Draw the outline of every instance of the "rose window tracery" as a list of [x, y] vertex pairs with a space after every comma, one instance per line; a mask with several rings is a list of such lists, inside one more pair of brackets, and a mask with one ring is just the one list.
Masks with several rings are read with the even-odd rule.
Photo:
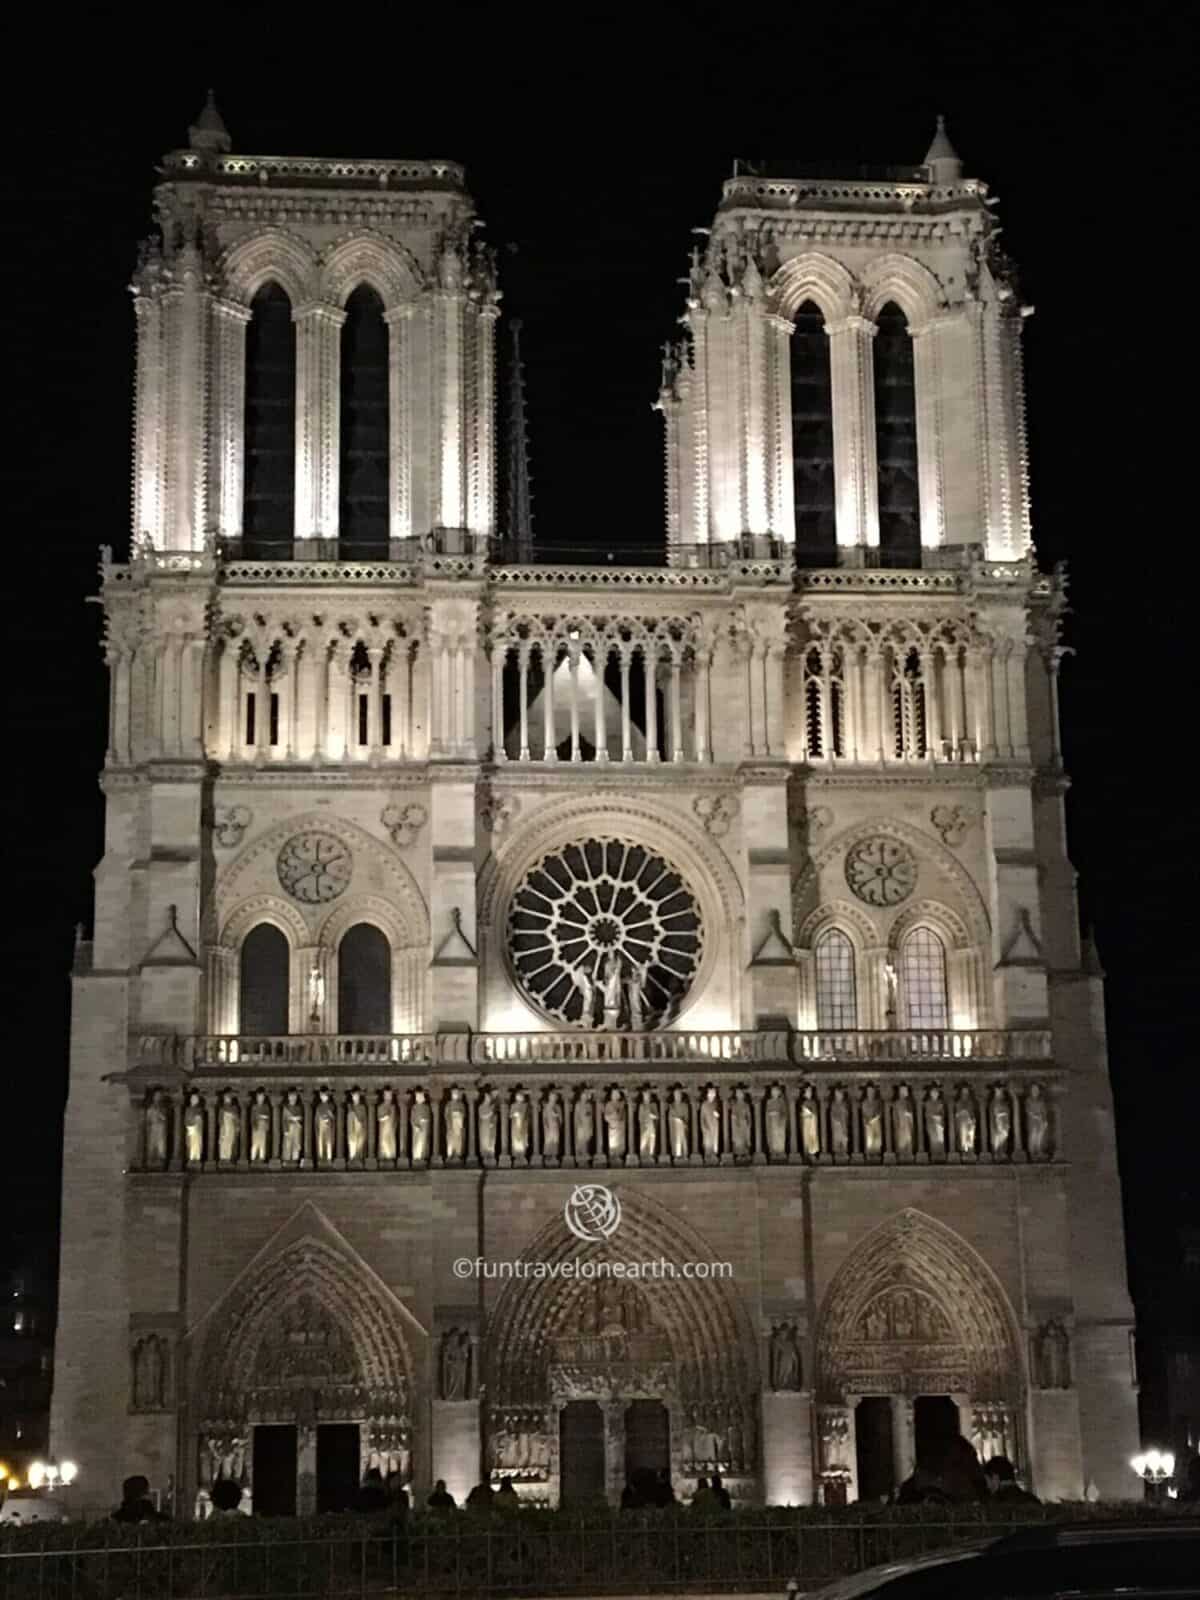
[[845, 868], [846, 881], [854, 893], [867, 904], [878, 907], [886, 907], [898, 904], [910, 896], [917, 882], [917, 861], [911, 850], [902, 842], [881, 834], [862, 840], [851, 848], [846, 857]]
[[548, 1018], [571, 1026], [659, 1027], [678, 1012], [694, 981], [703, 948], [703, 925], [698, 901], [678, 869], [652, 850], [626, 839], [588, 839], [548, 853], [530, 869], [511, 900], [508, 918], [509, 953], [517, 983], [529, 1000]]

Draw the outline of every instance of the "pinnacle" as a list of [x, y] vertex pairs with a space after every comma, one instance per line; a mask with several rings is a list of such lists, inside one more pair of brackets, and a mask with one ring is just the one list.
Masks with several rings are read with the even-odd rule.
[[207, 151], [213, 153], [228, 153], [231, 149], [232, 141], [223, 119], [217, 107], [213, 90], [210, 88], [203, 108], [196, 120], [189, 128], [189, 144], [192, 149]]
[[929, 165], [939, 161], [948, 161], [959, 162], [959, 158], [946, 132], [944, 115], [938, 114], [936, 121], [936, 129], [934, 137], [925, 157], [925, 164]]

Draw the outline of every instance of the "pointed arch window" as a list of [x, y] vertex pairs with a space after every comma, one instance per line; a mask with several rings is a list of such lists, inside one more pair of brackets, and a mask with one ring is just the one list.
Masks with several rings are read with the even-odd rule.
[[252, 300], [246, 334], [244, 405], [244, 461], [243, 549], [248, 559], [289, 559], [293, 552], [295, 492], [295, 434], [296, 340], [290, 300], [280, 285], [270, 281], [260, 288]]
[[873, 353], [880, 543], [881, 556], [885, 564], [916, 567], [920, 564], [920, 521], [914, 352], [908, 321], [900, 308], [890, 301], [877, 314]]
[[341, 334], [340, 395], [339, 553], [346, 559], [387, 559], [389, 532], [389, 346], [382, 299], [369, 285], [362, 284], [348, 297]]
[[857, 1015], [854, 949], [850, 939], [840, 929], [832, 928], [821, 934], [817, 940], [814, 949], [817, 1024], [819, 1029], [840, 1030], [857, 1027]]
[[392, 1033], [391, 947], [387, 939], [380, 929], [369, 923], [357, 923], [343, 937], [338, 948], [338, 1027], [341, 1034], [383, 1035]]
[[943, 1029], [948, 1026], [947, 970], [945, 947], [940, 937], [929, 927], [916, 927], [908, 933], [901, 944], [899, 970], [900, 989], [906, 1024], [909, 1028]]
[[830, 347], [823, 313], [811, 301], [803, 303], [794, 315], [791, 342], [791, 393], [796, 557], [804, 565], [833, 565], [836, 559], [835, 496], [832, 393]]
[[289, 1032], [288, 1006], [290, 955], [288, 942], [283, 933], [271, 923], [259, 923], [249, 933], [241, 945], [239, 979], [241, 1033], [251, 1035], [280, 1035]]

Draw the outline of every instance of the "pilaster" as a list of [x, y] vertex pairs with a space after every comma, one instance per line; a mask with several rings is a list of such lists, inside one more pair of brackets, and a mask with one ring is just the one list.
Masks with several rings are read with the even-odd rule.
[[871, 341], [875, 332], [875, 324], [856, 314], [826, 325], [830, 340], [837, 540], [839, 547], [879, 545], [878, 476], [875, 430], [874, 384]]

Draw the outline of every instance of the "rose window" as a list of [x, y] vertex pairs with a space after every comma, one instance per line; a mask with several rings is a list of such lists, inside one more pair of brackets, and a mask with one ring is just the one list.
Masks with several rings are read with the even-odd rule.
[[878, 907], [886, 907], [900, 903], [912, 893], [917, 881], [917, 861], [911, 850], [903, 843], [886, 836], [875, 836], [862, 840], [848, 851], [845, 864], [846, 881], [855, 894], [866, 903]]
[[703, 928], [698, 902], [678, 870], [656, 853], [630, 841], [588, 839], [547, 854], [528, 873], [512, 899], [508, 920], [509, 949], [517, 983], [537, 1008], [554, 1021], [582, 1027], [650, 1028], [663, 1024], [678, 1012], [695, 978], [702, 950]]

